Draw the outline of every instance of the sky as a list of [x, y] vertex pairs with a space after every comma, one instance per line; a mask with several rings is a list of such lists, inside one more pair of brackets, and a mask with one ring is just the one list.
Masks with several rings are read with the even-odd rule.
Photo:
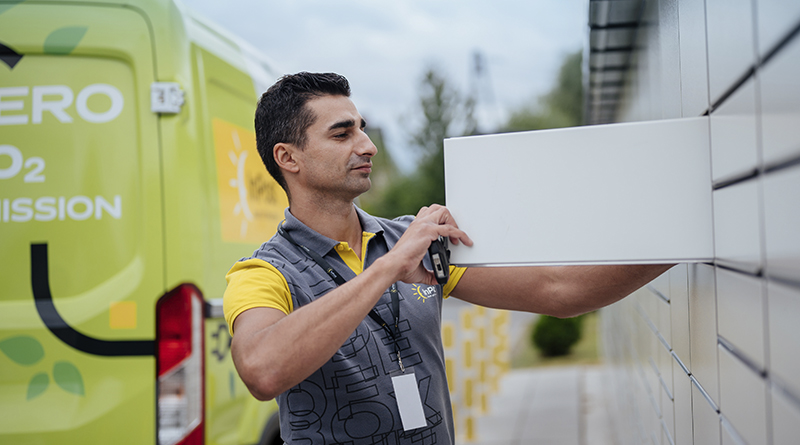
[[[386, 145], [395, 161], [405, 172], [413, 169], [416, 152], [409, 145], [409, 118], [415, 110], [420, 81], [427, 68], [433, 67], [446, 76], [456, 88], [465, 94], [478, 85], [480, 130], [487, 131], [504, 121], [510, 111], [532, 103], [552, 86], [564, 56], [583, 47], [587, 34], [588, 0], [390, 0], [302, 0], [290, 1], [240, 0], [182, 0], [184, 4], [203, 17], [218, 24], [255, 47], [273, 61], [281, 74], [303, 71], [336, 72], [347, 77], [351, 85], [352, 99], [371, 127], [381, 127]], [[474, 76], [474, 55], [477, 51], [482, 55], [485, 68], [481, 77]]]

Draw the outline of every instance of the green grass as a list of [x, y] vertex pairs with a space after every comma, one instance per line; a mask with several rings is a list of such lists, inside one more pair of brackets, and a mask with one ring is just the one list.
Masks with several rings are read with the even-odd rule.
[[584, 316], [582, 337], [573, 347], [569, 355], [556, 357], [544, 357], [532, 343], [531, 336], [535, 324], [538, 319], [531, 323], [525, 336], [512, 353], [511, 362], [511, 368], [527, 368], [532, 367], [586, 365], [598, 364], [602, 362], [598, 349], [598, 315], [595, 311]]

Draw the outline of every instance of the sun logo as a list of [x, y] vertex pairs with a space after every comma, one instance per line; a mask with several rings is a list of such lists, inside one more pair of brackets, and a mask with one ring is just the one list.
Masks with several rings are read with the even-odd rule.
[[257, 151], [253, 132], [220, 119], [214, 118], [213, 123], [217, 173], [217, 185], [220, 203], [220, 216], [223, 241], [247, 242], [260, 242], [272, 235], [276, 226], [283, 218], [283, 210], [288, 204], [285, 194], [265, 170]]
[[435, 295], [437, 289], [433, 286], [428, 286], [424, 288], [420, 285], [416, 284], [413, 284], [412, 287], [414, 290], [414, 295], [417, 296], [417, 300], [421, 300], [424, 302], [429, 298]]
[[[245, 179], [245, 163], [248, 154], [247, 150], [242, 152], [241, 142], [238, 134], [235, 130], [231, 132], [232, 142], [237, 151], [229, 150], [228, 155], [232, 163], [236, 170], [236, 178], [229, 180], [230, 186], [236, 189], [239, 197], [238, 201], [235, 205], [233, 211], [234, 215], [244, 214], [244, 218], [241, 223], [240, 233], [240, 237], [245, 238], [247, 231], [248, 222], [253, 220], [253, 215], [249, 207], [247, 197], [247, 191]], [[237, 157], [237, 152], [241, 152], [238, 156]]]

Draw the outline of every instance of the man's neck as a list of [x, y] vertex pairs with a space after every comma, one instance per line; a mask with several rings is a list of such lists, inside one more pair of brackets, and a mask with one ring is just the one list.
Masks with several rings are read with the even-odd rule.
[[355, 250], [357, 255], [360, 256], [360, 247], [362, 235], [362, 229], [355, 206], [352, 202], [329, 202], [322, 205], [317, 204], [311, 205], [301, 202], [291, 202], [290, 211], [293, 216], [318, 233], [329, 238], [342, 242], [347, 242], [349, 246]]

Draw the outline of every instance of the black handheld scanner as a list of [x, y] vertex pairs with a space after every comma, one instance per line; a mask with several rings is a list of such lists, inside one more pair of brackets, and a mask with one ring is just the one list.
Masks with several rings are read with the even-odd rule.
[[443, 285], [447, 283], [449, 279], [449, 260], [450, 252], [448, 248], [448, 242], [447, 238], [439, 236], [438, 239], [432, 242], [428, 250], [434, 273], [439, 284]]

